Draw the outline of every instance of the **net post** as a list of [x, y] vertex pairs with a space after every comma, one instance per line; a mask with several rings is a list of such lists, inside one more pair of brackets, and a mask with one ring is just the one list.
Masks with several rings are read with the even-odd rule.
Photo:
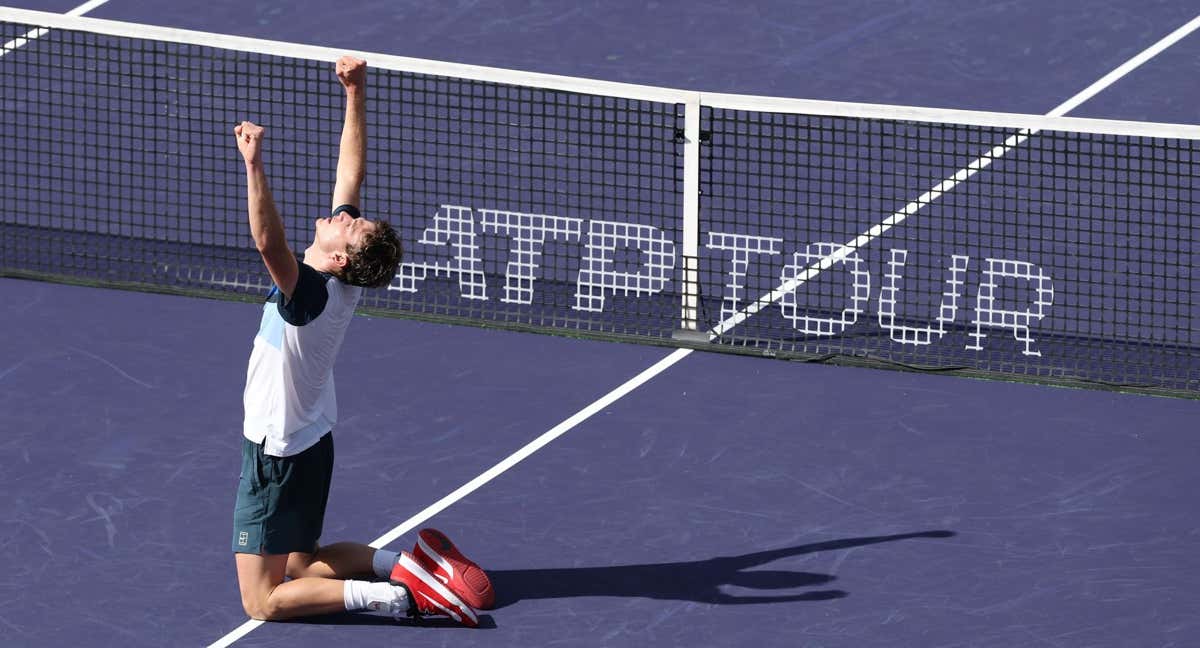
[[684, 149], [683, 172], [681, 283], [681, 310], [679, 326], [672, 335], [676, 339], [694, 341], [701, 338], [705, 342], [708, 338], [699, 332], [698, 313], [699, 291], [698, 262], [699, 251], [700, 135], [700, 122], [701, 102], [699, 93], [693, 93], [684, 104], [684, 132], [683, 143]]

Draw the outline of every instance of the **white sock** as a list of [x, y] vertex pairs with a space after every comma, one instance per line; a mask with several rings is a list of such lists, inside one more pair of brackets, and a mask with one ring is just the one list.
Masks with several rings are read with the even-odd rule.
[[378, 577], [388, 579], [395, 563], [398, 557], [398, 553], [381, 549], [377, 549], [373, 557], [373, 570]]
[[396, 586], [388, 582], [374, 582], [350, 580], [345, 580], [343, 594], [345, 608], [349, 611], [368, 609], [374, 603], [383, 603], [385, 607], [406, 610], [408, 606], [407, 593], [402, 587]]

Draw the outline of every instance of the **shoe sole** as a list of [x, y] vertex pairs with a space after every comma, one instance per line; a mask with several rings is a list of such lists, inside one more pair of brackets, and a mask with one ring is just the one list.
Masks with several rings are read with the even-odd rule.
[[[475, 563], [464, 556], [450, 540], [441, 532], [431, 529], [424, 529], [419, 533], [414, 557], [419, 558], [424, 557], [433, 564], [428, 567], [430, 574], [447, 584], [451, 581], [456, 581], [462, 584], [460, 596], [470, 605], [477, 609], [491, 609], [495, 601], [494, 590], [486, 572]], [[450, 575], [449, 579], [444, 579], [436, 572], [440, 570]], [[440, 551], [434, 547], [441, 547]]]

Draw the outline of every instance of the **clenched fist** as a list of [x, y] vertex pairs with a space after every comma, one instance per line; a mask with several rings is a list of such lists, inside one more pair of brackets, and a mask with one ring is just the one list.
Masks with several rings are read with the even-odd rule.
[[246, 163], [253, 163], [261, 161], [261, 143], [265, 132], [264, 128], [248, 121], [244, 121], [234, 128], [238, 148]]
[[336, 62], [335, 67], [337, 77], [347, 91], [364, 89], [366, 81], [366, 61], [347, 55], [342, 57]]

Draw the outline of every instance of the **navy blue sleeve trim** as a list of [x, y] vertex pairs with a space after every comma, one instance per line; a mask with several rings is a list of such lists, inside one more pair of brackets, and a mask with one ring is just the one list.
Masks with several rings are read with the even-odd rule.
[[337, 207], [332, 211], [331, 216], [335, 216], [342, 212], [346, 212], [351, 216], [355, 218], [361, 217], [361, 213], [357, 207], [351, 204], [344, 204]]
[[327, 303], [328, 295], [326, 285], [328, 277], [304, 263], [300, 263], [298, 280], [290, 300], [283, 299], [281, 294], [277, 304], [278, 312], [285, 321], [294, 326], [303, 326], [316, 319], [323, 311]]

